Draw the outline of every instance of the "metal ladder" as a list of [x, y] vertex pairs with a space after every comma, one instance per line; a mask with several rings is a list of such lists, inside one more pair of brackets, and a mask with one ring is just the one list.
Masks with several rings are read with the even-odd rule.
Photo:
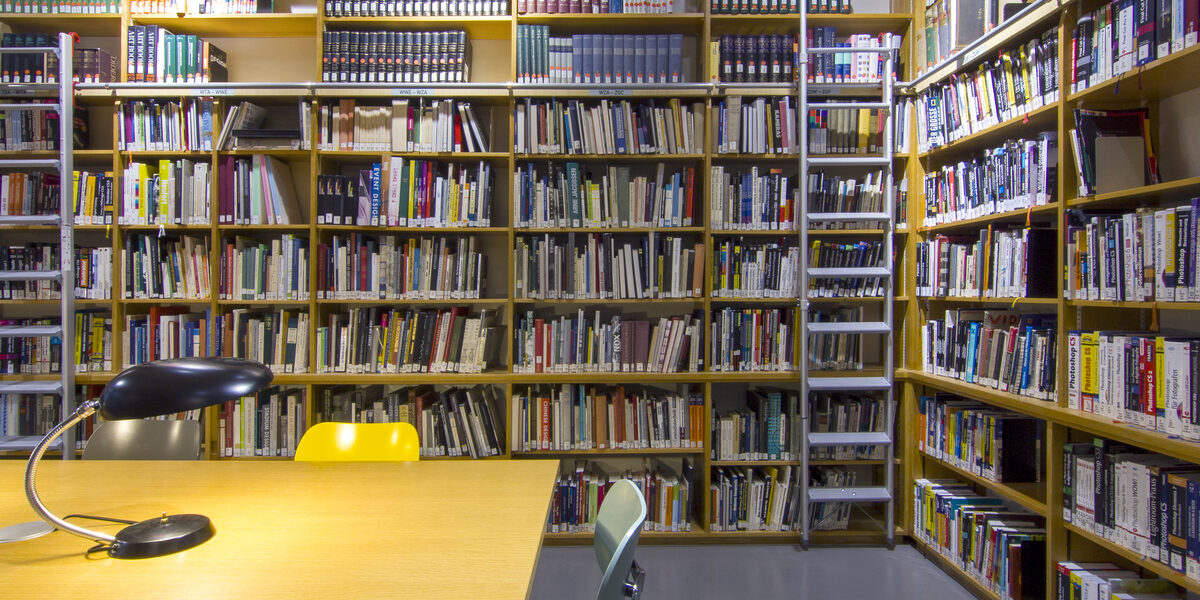
[[[0, 216], [0, 231], [4, 231], [4, 226], [57, 226], [59, 230], [60, 269], [37, 271], [0, 271], [0, 281], [8, 282], [29, 281], [57, 281], [60, 288], [60, 325], [0, 326], [0, 337], [57, 337], [61, 340], [60, 375], [58, 379], [0, 381], [0, 394], [55, 394], [61, 396], [61, 415], [68, 415], [74, 410], [75, 368], [73, 355], [75, 343], [74, 319], [75, 303], [74, 242], [73, 151], [73, 124], [74, 102], [72, 77], [73, 37], [63, 32], [58, 38], [58, 47], [0, 47], [0, 55], [17, 53], [55, 55], [58, 60], [58, 83], [17, 83], [0, 84], [0, 97], [13, 96], [37, 98], [58, 97], [58, 103], [35, 104], [0, 103], [0, 110], [16, 109], [58, 112], [59, 116], [59, 157], [43, 159], [0, 159], [0, 170], [23, 169], [57, 170], [60, 175], [59, 181], [60, 209], [58, 215], [30, 215]], [[6, 440], [3, 450], [33, 450], [41, 435]], [[60, 441], [63, 459], [74, 458], [74, 430], [67, 430]]]
[[[798, 108], [806, 123], [800, 130], [800, 198], [802, 218], [799, 227], [801, 257], [799, 310], [806, 327], [800, 342], [801, 379], [803, 392], [800, 460], [802, 495], [802, 543], [807, 546], [811, 536], [810, 504], [824, 503], [885, 504], [884, 536], [889, 547], [894, 546], [895, 521], [894, 468], [894, 422], [896, 411], [893, 383], [893, 229], [894, 225], [893, 162], [893, 61], [891, 48], [809, 48], [807, 38], [807, 14], [802, 10], [800, 14]], [[885, 115], [882, 156], [810, 156], [807, 123], [808, 110], [880, 108]], [[808, 209], [809, 171], [824, 167], [876, 167], [882, 170], [884, 212], [810, 213]], [[883, 225], [883, 266], [839, 268], [810, 268], [809, 229], [813, 223], [880, 221]], [[835, 278], [880, 278], [883, 282], [883, 294], [880, 298], [882, 320], [865, 322], [832, 322], [810, 323], [809, 287], [812, 280]], [[809, 458], [812, 447], [872, 445], [884, 448], [884, 484], [858, 487], [811, 487], [809, 475]], [[879, 432], [815, 433], [809, 431], [812, 423], [810, 412], [811, 392], [855, 391], [877, 394], [883, 399], [885, 431]], [[829, 84], [834, 90], [815, 90], [817, 96], [866, 96], [878, 90], [879, 100], [870, 102], [809, 102], [808, 61], [810, 54], [831, 54], [851, 52], [883, 54], [884, 76], [879, 84]], [[815, 377], [810, 373], [808, 337], [812, 334], [847, 334], [861, 336], [861, 343], [872, 337], [879, 340], [883, 372], [881, 376], [841, 376]]]

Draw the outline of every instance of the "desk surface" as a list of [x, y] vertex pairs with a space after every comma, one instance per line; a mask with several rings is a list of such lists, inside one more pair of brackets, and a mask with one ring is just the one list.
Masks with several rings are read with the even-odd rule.
[[[39, 493], [52, 512], [61, 515], [77, 513], [140, 520], [173, 513], [200, 513], [212, 519], [217, 533], [208, 543], [181, 553], [147, 560], [115, 560], [101, 554], [85, 559], [89, 541], [61, 531], [30, 541], [0, 545], [0, 598], [51, 597], [175, 598], [404, 598], [422, 599], [527, 598], [530, 589], [557, 470], [557, 460], [487, 461], [398, 463], [298, 463], [282, 461], [201, 461], [197, 462], [45, 461], [39, 471]], [[0, 526], [37, 519], [23, 494], [24, 461], [0, 461]], [[114, 534], [121, 526], [71, 519], [85, 527]]]

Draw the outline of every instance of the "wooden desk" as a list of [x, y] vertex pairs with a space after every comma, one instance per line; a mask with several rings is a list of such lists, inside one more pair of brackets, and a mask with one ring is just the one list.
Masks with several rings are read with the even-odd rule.
[[[185, 552], [146, 560], [115, 560], [101, 554], [84, 558], [89, 541], [61, 531], [30, 541], [0, 545], [0, 598], [64, 597], [163, 598], [402, 598], [421, 599], [526, 598], [529, 594], [558, 466], [555, 460], [430, 461], [414, 463], [298, 463], [282, 461], [179, 461], [44, 461], [39, 472], [39, 491], [50, 510], [60, 515], [78, 513], [141, 520], [167, 513], [200, 513], [212, 519], [217, 533], [211, 541]], [[0, 461], [0, 525], [37, 519], [23, 494], [24, 461]], [[121, 526], [72, 519], [85, 527], [114, 534]]]

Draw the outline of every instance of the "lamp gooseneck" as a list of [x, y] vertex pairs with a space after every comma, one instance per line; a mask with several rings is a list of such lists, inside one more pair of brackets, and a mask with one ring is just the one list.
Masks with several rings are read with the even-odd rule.
[[[81, 404], [72, 415], [57, 425], [43, 437], [32, 453], [28, 463], [25, 475], [26, 495], [31, 505], [40, 517], [57, 528], [81, 537], [101, 543], [113, 544], [116, 540], [115, 536], [93, 531], [71, 524], [51, 513], [40, 500], [36, 487], [37, 467], [43, 456], [53, 442], [61, 436], [64, 431], [96, 412], [100, 402], [92, 400]], [[63, 452], [72, 451], [64, 447]]]

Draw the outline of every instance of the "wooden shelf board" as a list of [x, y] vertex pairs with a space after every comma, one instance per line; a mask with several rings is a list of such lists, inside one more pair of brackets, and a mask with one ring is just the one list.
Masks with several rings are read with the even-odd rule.
[[399, 227], [344, 225], [321, 224], [316, 226], [318, 232], [324, 231], [335, 232], [351, 232], [405, 234], [427, 234], [431, 235], [460, 234], [466, 235], [473, 234], [494, 234], [507, 233], [508, 229], [504, 227]]
[[1045, 105], [1022, 116], [1008, 120], [968, 135], [918, 155], [920, 159], [942, 159], [949, 156], [978, 151], [984, 148], [990, 148], [997, 143], [1014, 136], [1014, 130], [1042, 131], [1038, 128], [1053, 127], [1057, 116], [1057, 103]]
[[174, 33], [217, 37], [295, 37], [316, 36], [318, 32], [318, 19], [316, 14], [271, 13], [218, 15], [200, 14], [178, 15], [179, 14], [133, 14], [129, 16], [133, 23], [143, 25], [155, 25], [167, 28]]
[[810, 237], [815, 236], [823, 237], [826, 236], [849, 236], [858, 235], [865, 236], [872, 235], [870, 236], [882, 235], [888, 232], [884, 229], [811, 229], [807, 232]]
[[1055, 306], [1059, 300], [1055, 298], [1035, 297], [1005, 298], [989, 298], [965, 296], [917, 296], [919, 301], [946, 303], [981, 304], [1037, 305]]
[[778, 153], [715, 153], [711, 155], [712, 161], [722, 161], [726, 160], [733, 161], [784, 161], [797, 162], [799, 159], [799, 154]]
[[604, 227], [519, 227], [514, 229], [515, 235], [531, 234], [584, 233], [598, 234], [603, 233], [635, 234], [650, 233], [689, 233], [696, 234], [705, 232], [703, 227], [621, 227], [617, 229]]
[[1043, 220], [1045, 216], [1053, 216], [1057, 211], [1058, 203], [1051, 203], [1046, 205], [1036, 206], [1026, 209], [997, 213], [969, 219], [931, 226], [918, 228], [919, 232], [927, 234], [969, 229], [978, 229], [989, 224], [1012, 223], [1023, 223], [1027, 217]]
[[1187, 198], [1200, 190], [1200, 176], [1169, 181], [1156, 184], [1068, 200], [1067, 205], [1073, 208], [1095, 209], [1121, 207], [1126, 208], [1133, 204], [1137, 206], [1153, 206], [1160, 200]]
[[[352, 150], [317, 150], [317, 155], [322, 158], [358, 160], [378, 160], [384, 157], [396, 156], [411, 159], [435, 159], [462, 161], [495, 160], [508, 159], [508, 153], [496, 152], [407, 152]], [[307, 155], [310, 151], [302, 151]]]
[[981, 486], [985, 488], [994, 494], [1016, 503], [1033, 513], [1046, 517], [1048, 513], [1046, 499], [1047, 487], [1045, 482], [1035, 483], [1006, 483], [996, 482], [962, 469], [948, 462], [923, 453], [917, 453], [919, 457], [936, 464], [940, 467], [949, 471], [956, 477], [964, 479]]
[[975, 596], [987, 600], [1002, 600], [999, 595], [989, 589], [967, 574], [946, 558], [940, 554], [938, 550], [915, 537], [911, 537], [911, 542], [925, 557], [933, 562], [961, 583]]
[[328, 298], [315, 300], [317, 305], [335, 306], [340, 305], [365, 305], [388, 306], [421, 305], [435, 306], [464, 305], [478, 305], [501, 304], [507, 302], [507, 298], [481, 299], [398, 299], [394, 298], [378, 299], [343, 299]]
[[[182, 232], [193, 231], [211, 231], [211, 225], [200, 225], [173, 224], [161, 226], [165, 231], [178, 231]], [[159, 225], [145, 225], [117, 224], [113, 226], [119, 230], [136, 231], [157, 231], [160, 227]]]
[[655, 298], [633, 299], [539, 299], [516, 298], [512, 299], [515, 304], [527, 305], [531, 304], [540, 305], [564, 305], [569, 306], [602, 304], [607, 305], [632, 305], [647, 304], [652, 305], [675, 304], [695, 304], [704, 302], [705, 298], [701, 297], [691, 298]]
[[[36, 299], [24, 300], [0, 299], [0, 306], [24, 306], [28, 305], [39, 306], [43, 305], [56, 307], [60, 305], [60, 300], [54, 299]], [[104, 305], [113, 303], [111, 299], [102, 300], [88, 299], [75, 299], [76, 306], [89, 305]]]
[[798, 235], [798, 231], [793, 229], [781, 230], [744, 230], [722, 229], [714, 229], [709, 232], [714, 237], [756, 236], [765, 236], [790, 237]]
[[760, 304], [773, 305], [784, 304], [795, 305], [798, 301], [796, 297], [774, 298], [749, 298], [721, 297], [711, 296], [711, 291], [709, 297], [710, 303], [719, 304]]
[[886, 300], [887, 296], [881, 296], [877, 297], [823, 297], [809, 298], [809, 302], [813, 304], [819, 304], [866, 303], [882, 302]]
[[512, 451], [513, 456], [530, 457], [589, 456], [601, 457], [606, 456], [631, 456], [654, 455], [681, 455], [686, 456], [706, 453], [706, 449], [698, 448], [670, 448], [664, 449], [652, 448], [644, 449], [601, 449], [579, 450], [550, 450], [528, 451]]
[[307, 306], [311, 302], [307, 300], [251, 300], [231, 299], [217, 300], [217, 305], [242, 306], [263, 306], [267, 307], [284, 306]]
[[308, 224], [269, 224], [247, 225], [221, 224], [217, 226], [220, 231], [237, 232], [253, 232], [257, 231], [276, 232], [307, 232], [310, 227]]
[[1065, 300], [1067, 306], [1079, 307], [1120, 308], [1145, 309], [1188, 310], [1200, 309], [1200, 302], [1174, 302], [1132, 301], [1088, 300]]
[[818, 13], [805, 15], [810, 26], [836, 26], [848, 32], [855, 33], [874, 33], [888, 31], [895, 33], [902, 33], [912, 20], [910, 14], [904, 13], [857, 13], [843, 14], [839, 13], [827, 14]]
[[[1154, 61], [1097, 85], [1069, 95], [1067, 101], [1073, 105], [1079, 102], [1124, 105], [1134, 102], [1160, 99], [1194, 89], [1200, 85], [1200, 79], [1186, 75], [1200, 72], [1200, 44], [1198, 44]], [[1064, 81], [1064, 85], [1069, 91], [1069, 85]]]
[[653, 13], [649, 14], [629, 13], [573, 13], [533, 14], [528, 13], [516, 15], [518, 24], [532, 24], [549, 25], [555, 35], [593, 31], [600, 26], [606, 31], [625, 33], [657, 33], [691, 31], [699, 31], [704, 27], [705, 15], [702, 13]]
[[202, 157], [211, 158], [212, 153], [210, 152], [195, 150], [190, 151], [176, 150], [121, 150], [120, 155], [126, 158], [155, 157], [167, 158], [172, 157], [180, 157], [184, 158], [193, 157]]
[[328, 30], [349, 29], [354, 30], [407, 30], [460, 29], [465, 30], [470, 39], [507, 39], [511, 37], [512, 17], [503, 16], [382, 16], [360, 17], [326, 17], [323, 22]]
[[710, 94], [711, 89], [707, 84], [692, 82], [670, 84], [608, 84], [604, 85], [594, 84], [569, 85], [565, 84], [512, 84], [512, 95], [517, 98], [605, 98], [613, 101], [623, 98], [704, 98]]
[[121, 35], [121, 14], [80, 14], [64, 13], [42, 14], [18, 14], [6, 13], [0, 15], [0, 21], [12, 26], [17, 32], [44, 32], [73, 31], [84, 36], [106, 36], [117, 37]]
[[[799, 466], [803, 463], [798, 460], [781, 461], [777, 460], [711, 460], [709, 463], [710, 467], [748, 467], [771, 466]], [[808, 466], [881, 466], [887, 463], [883, 460], [843, 460], [821, 459], [809, 459]], [[894, 462], [899, 465], [899, 458]]]
[[243, 157], [259, 155], [266, 155], [284, 159], [306, 159], [310, 157], [312, 151], [293, 149], [278, 148], [274, 149], [241, 149], [223, 150], [217, 151], [217, 156], [230, 156]]
[[119, 301], [124, 304], [141, 304], [148, 305], [165, 304], [178, 305], [209, 304], [213, 300], [207, 297], [205, 298], [186, 298], [182, 299], [178, 298], [156, 298], [150, 299], [140, 298], [134, 299], [124, 298]]
[[1169, 580], [1173, 583], [1195, 593], [1200, 593], [1200, 582], [1191, 579], [1168, 566], [1112, 542], [1091, 532], [1085, 530], [1071, 522], [1064, 522], [1063, 526], [1070, 534], [1079, 536], [1117, 555], [1137, 567], [1151, 572], [1160, 578]]
[[700, 160], [704, 158], [705, 154], [515, 154], [515, 160], [520, 161], [580, 160], [591, 160], [617, 162], [622, 161], [658, 161], [681, 160]]

